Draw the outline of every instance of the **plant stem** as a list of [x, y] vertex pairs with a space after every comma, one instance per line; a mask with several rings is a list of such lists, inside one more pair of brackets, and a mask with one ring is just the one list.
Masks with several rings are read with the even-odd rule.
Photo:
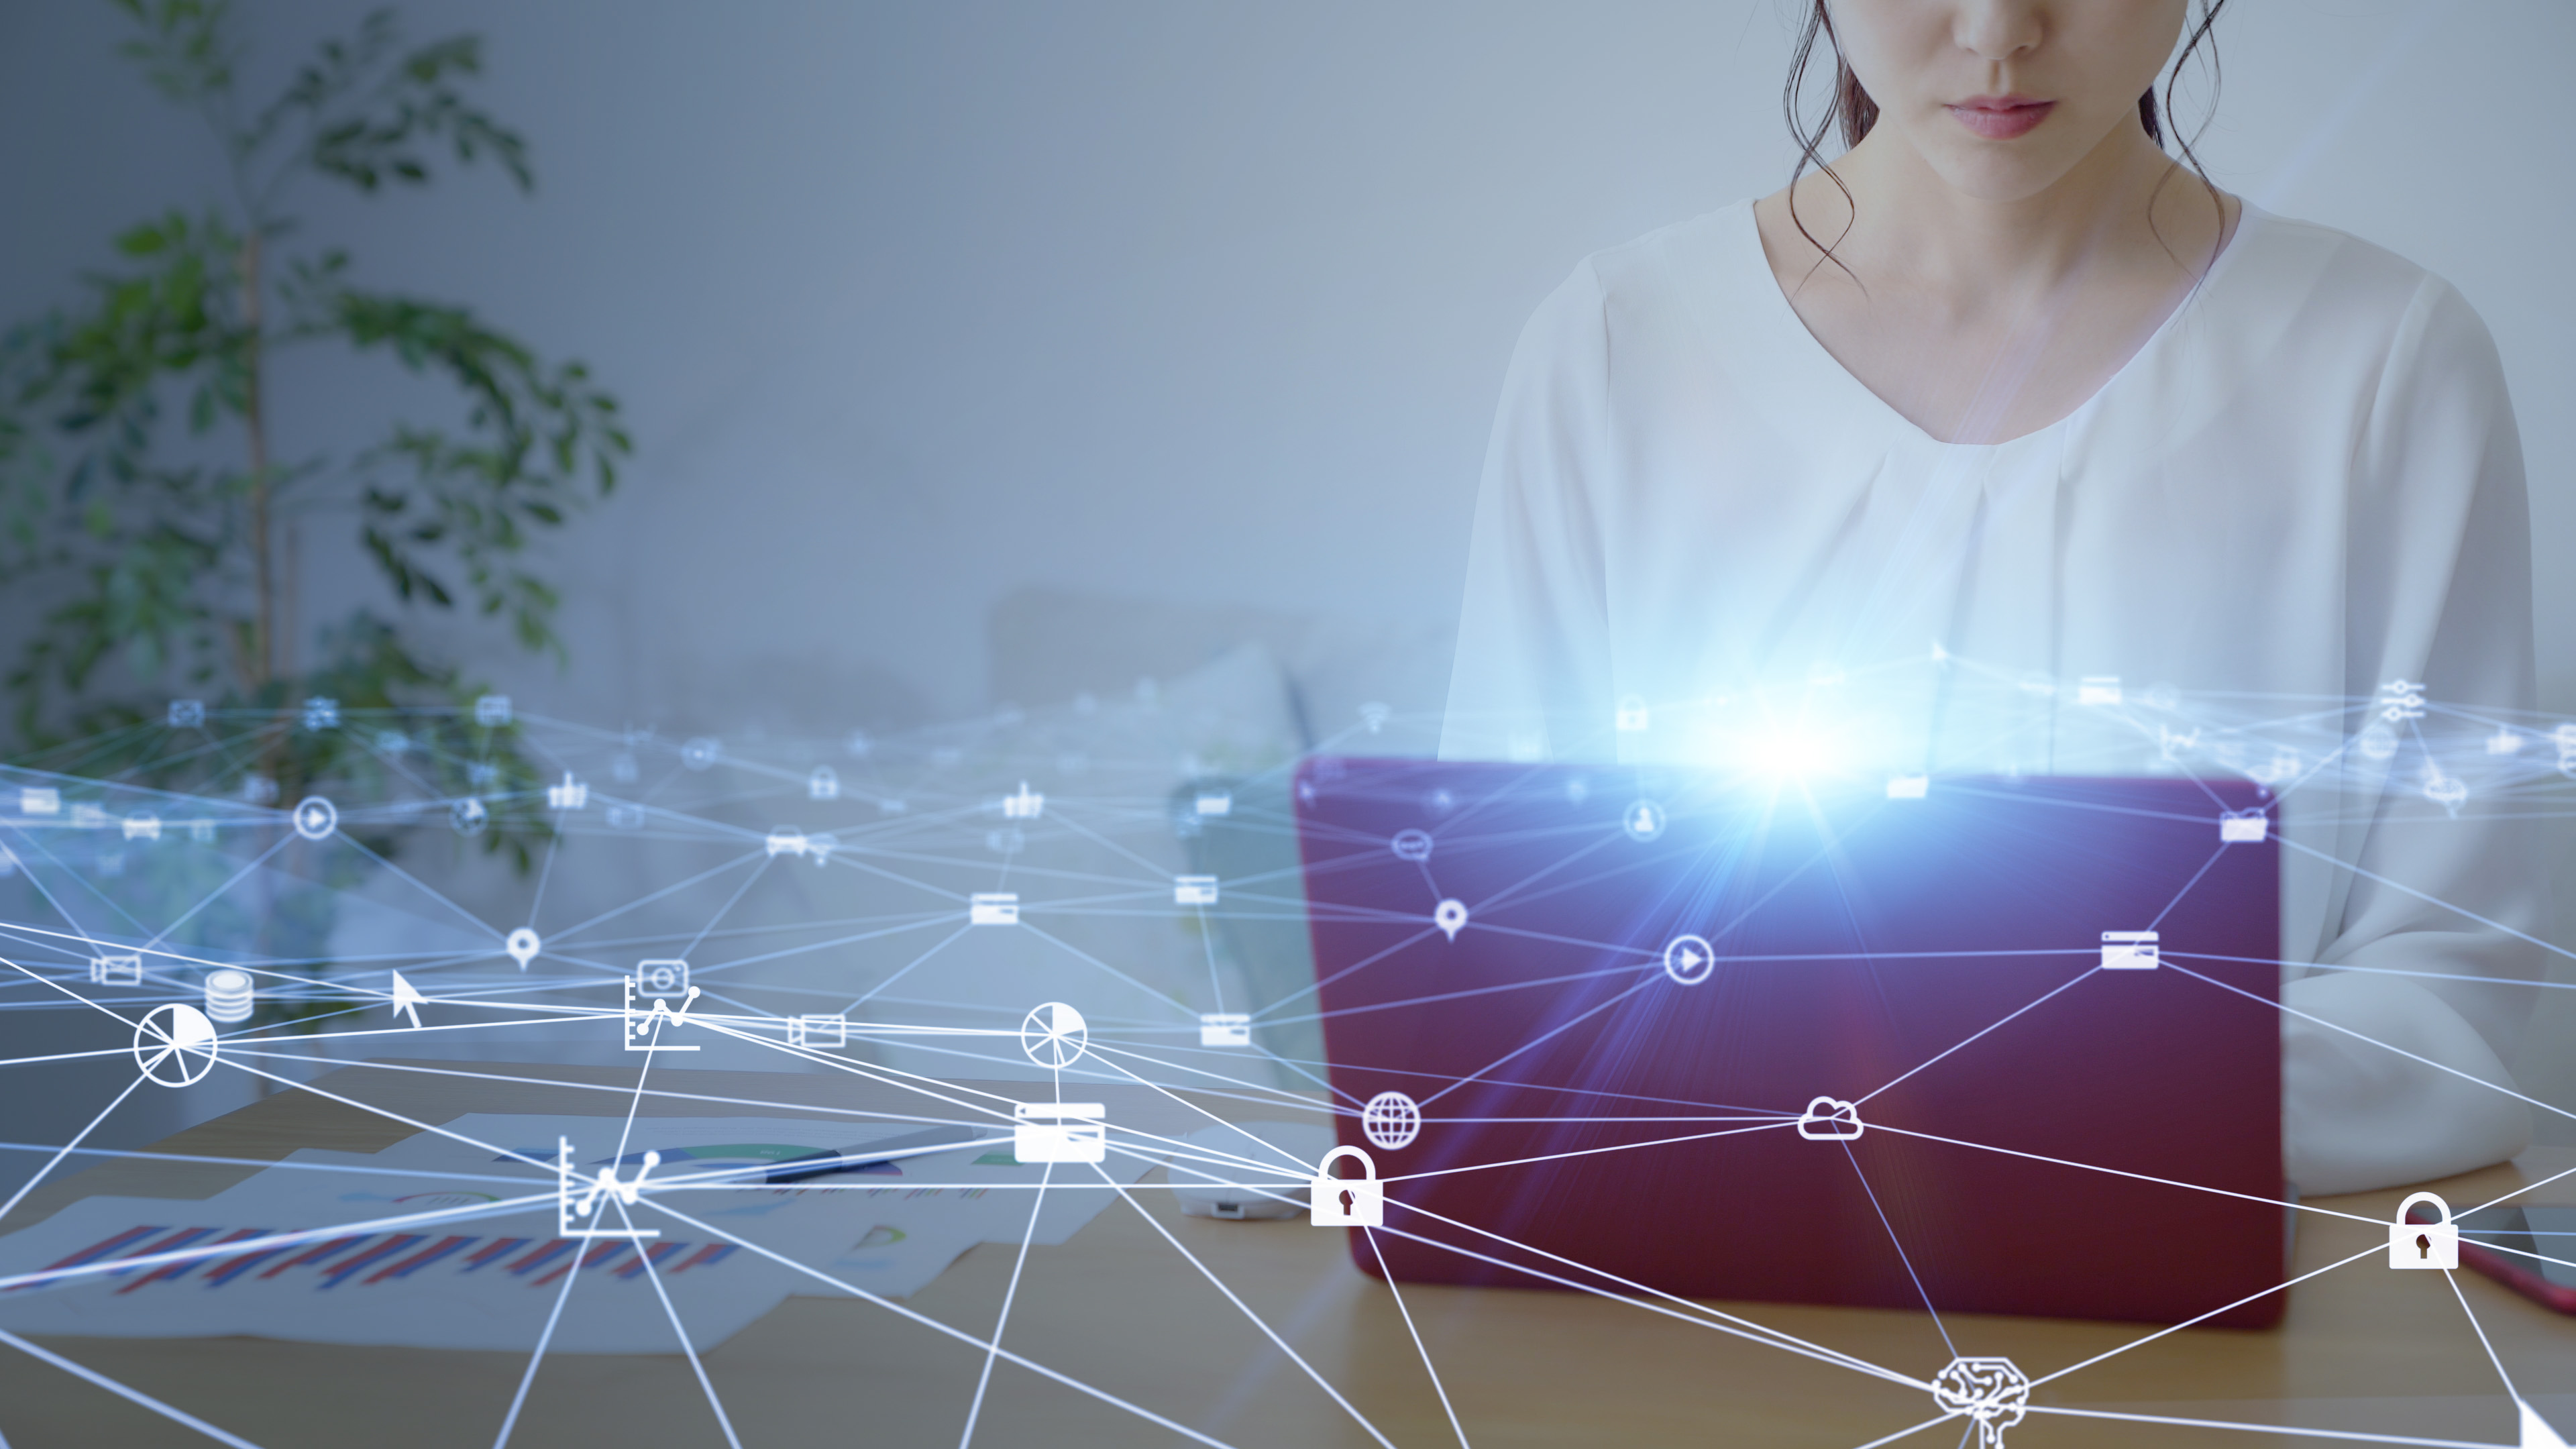
[[275, 676], [276, 572], [272, 549], [271, 496], [263, 396], [263, 307], [260, 281], [262, 237], [254, 219], [248, 230], [238, 261], [244, 329], [245, 404], [244, 413], [250, 472], [251, 531], [255, 565], [256, 619], [248, 659], [244, 661], [245, 682], [254, 696]]

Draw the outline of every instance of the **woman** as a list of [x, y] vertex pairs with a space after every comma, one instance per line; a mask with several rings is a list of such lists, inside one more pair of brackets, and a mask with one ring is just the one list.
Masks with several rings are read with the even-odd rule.
[[[2153, 82], [2205, 43], [2220, 1], [1818, 0], [1798, 65], [1820, 38], [1837, 58], [1836, 112], [1850, 149], [1782, 190], [1588, 258], [1530, 321], [1507, 380], [1479, 502], [1444, 754], [1700, 760], [1748, 708], [1775, 723], [1794, 697], [1802, 737], [1865, 718], [1865, 748], [1909, 769], [2131, 773], [2144, 709], [2084, 710], [2073, 679], [2170, 682], [2149, 735], [2187, 769], [2207, 710], [2319, 713], [2347, 747], [2270, 754], [2283, 796], [2285, 955], [2284, 1027], [2284, 1143], [2290, 1180], [2311, 1195], [2432, 1178], [2502, 1160], [2529, 1142], [2530, 1117], [2505, 1068], [2529, 1012], [2545, 900], [2519, 824], [2461, 802], [2456, 733], [2518, 719], [2534, 702], [2523, 464], [2497, 355], [2480, 320], [2445, 282], [2365, 242], [2248, 207], [2165, 153]], [[2421, 685], [2426, 717], [2392, 705], [2402, 759], [2357, 736], [2389, 683]]]

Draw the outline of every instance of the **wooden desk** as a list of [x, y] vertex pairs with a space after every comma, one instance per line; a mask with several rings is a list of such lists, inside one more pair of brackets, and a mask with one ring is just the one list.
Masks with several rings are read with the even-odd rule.
[[[1402, 1293], [1474, 1446], [1861, 1445], [1932, 1416], [1927, 1394], [1632, 1307], [1567, 1292], [1415, 1287]], [[2040, 1388], [2038, 1404], [2512, 1444], [2513, 1410], [2443, 1276], [2394, 1272], [2366, 1259], [2294, 1289], [2286, 1326], [2274, 1332], [2183, 1331]], [[1115, 1203], [1065, 1247], [1033, 1249], [1004, 1343], [1015, 1351], [1232, 1445], [1356, 1446], [1375, 1442], [1134, 1211]], [[526, 1365], [526, 1356], [238, 1340], [59, 1339], [48, 1348], [264, 1446], [488, 1446]], [[704, 1358], [744, 1445], [955, 1445], [984, 1355], [863, 1301], [794, 1297]], [[1182, 1218], [1168, 1193], [1141, 1191], [1142, 1205], [1399, 1447], [1455, 1442], [1391, 1293], [1350, 1266], [1342, 1235], [1291, 1222], [1238, 1223]], [[719, 1446], [724, 1440], [682, 1358], [561, 1356], [545, 1361], [512, 1442], [524, 1445]], [[632, 1074], [604, 1068], [478, 1067], [526, 1084], [465, 1077], [450, 1063], [351, 1066], [322, 1080], [325, 1089], [428, 1122], [476, 1111], [623, 1114], [627, 1095], [537, 1083], [631, 1087]], [[203, 1438], [51, 1367], [0, 1349], [0, 1431], [11, 1445], [203, 1445]], [[1186, 1442], [1165, 1430], [1004, 1362], [995, 1369], [975, 1442], [1070, 1449]], [[166, 1140], [167, 1151], [270, 1160], [302, 1146], [377, 1151], [410, 1129], [306, 1093], [288, 1092]], [[2457, 1279], [2520, 1390], [2576, 1431], [2576, 1326], [2465, 1270]], [[1951, 1357], [1927, 1315], [1867, 1310], [1726, 1304], [1761, 1324], [1928, 1379]], [[2035, 1377], [2145, 1336], [2136, 1325], [1948, 1316], [1959, 1353], [2008, 1355]], [[655, 1086], [758, 1101], [918, 1111], [919, 1097], [838, 1077], [662, 1070]], [[88, 1194], [208, 1196], [248, 1170], [119, 1161], [40, 1188], [0, 1229], [16, 1229]], [[2008, 1435], [2012, 1446], [2315, 1444], [2329, 1440], [2036, 1415]], [[1016, 1249], [975, 1248], [908, 1306], [979, 1336], [994, 1322]], [[2297, 1242], [2301, 1273], [2385, 1239], [2377, 1227], [2310, 1215]], [[2563, 1150], [2434, 1185], [2455, 1205], [2576, 1165]], [[1179, 1134], [1206, 1120], [1160, 1099], [1119, 1109], [1135, 1127]], [[659, 1098], [660, 1115], [776, 1115], [776, 1108]], [[2385, 1220], [2402, 1193], [2320, 1200]], [[1960, 1440], [1956, 1424], [1901, 1441], [1947, 1448]], [[2576, 1203], [2576, 1177], [2539, 1197]], [[1268, 1115], [1209, 1099], [1217, 1112]], [[1029, 1096], [1032, 1084], [985, 1084]]]

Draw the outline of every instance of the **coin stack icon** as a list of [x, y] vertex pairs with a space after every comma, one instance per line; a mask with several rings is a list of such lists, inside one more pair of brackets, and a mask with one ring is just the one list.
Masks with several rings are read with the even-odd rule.
[[206, 1013], [214, 1022], [232, 1024], [246, 1021], [252, 1013], [254, 996], [253, 980], [247, 973], [232, 969], [219, 969], [208, 974], [205, 980]]

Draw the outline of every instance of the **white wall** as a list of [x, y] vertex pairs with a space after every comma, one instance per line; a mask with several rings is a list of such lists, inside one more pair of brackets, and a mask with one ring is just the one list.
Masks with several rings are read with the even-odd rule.
[[[588, 719], [808, 723], [949, 716], [985, 704], [984, 612], [1011, 588], [1036, 582], [1165, 598], [1435, 619], [1454, 609], [1476, 467], [1506, 351], [1526, 310], [1586, 251], [1782, 180], [1788, 155], [1776, 109], [1788, 0], [1598, 4], [834, 4], [472, 3], [408, 7], [415, 35], [478, 30], [491, 41], [490, 103], [533, 139], [541, 190], [524, 202], [488, 174], [373, 203], [318, 196], [313, 236], [352, 243], [370, 281], [473, 302], [553, 351], [583, 354], [630, 402], [641, 447], [629, 489], [570, 542], [572, 673], [559, 678], [470, 633], [458, 643], [521, 692]], [[2221, 181], [2277, 209], [2353, 229], [2450, 275], [2495, 327], [2520, 402], [2536, 494], [2544, 668], [2554, 704], [2576, 710], [2576, 575], [2554, 566], [2576, 516], [2567, 397], [2576, 366], [2560, 112], [2576, 17], [2563, 0], [2271, 0], [2236, 5], [2222, 34], [2228, 85], [2205, 149]], [[102, 4], [0, 10], [0, 317], [56, 295], [116, 226], [209, 190], [213, 149], [109, 53], [120, 25]], [[320, 368], [289, 377], [279, 424], [293, 445], [350, 440], [385, 413], [381, 376]], [[254, 77], [362, 6], [243, 2], [260, 35]], [[312, 595], [330, 598], [349, 570], [318, 557]]]

